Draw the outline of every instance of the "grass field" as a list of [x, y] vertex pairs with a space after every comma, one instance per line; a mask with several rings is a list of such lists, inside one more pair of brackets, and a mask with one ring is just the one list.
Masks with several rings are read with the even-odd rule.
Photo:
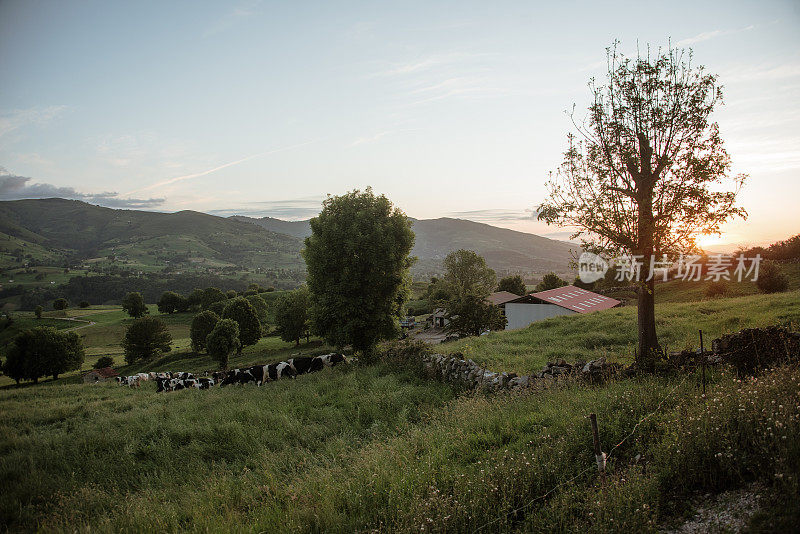
[[[754, 519], [753, 531], [787, 531], [800, 521], [800, 485], [800, 369], [782, 368], [754, 381], [742, 381], [718, 369], [709, 372], [709, 395], [702, 398], [697, 375], [652, 376], [593, 386], [566, 381], [526, 394], [458, 395], [448, 387], [382, 363], [371, 367], [343, 366], [261, 387], [234, 387], [156, 394], [152, 382], [135, 391], [115, 384], [83, 385], [76, 374], [21, 388], [0, 388], [0, 530], [85, 531], [146, 531], [349, 532], [360, 531], [471, 532], [484, 525], [491, 532], [649, 532], [684, 519], [695, 496], [760, 482], [768, 489], [764, 511]], [[570, 361], [604, 354], [623, 359], [634, 341], [621, 333], [631, 331], [636, 309], [629, 307], [588, 315], [556, 318], [525, 329], [442, 345], [446, 351], [460, 350], [500, 370], [534, 370], [561, 354]], [[660, 334], [672, 349], [693, 345], [698, 327], [714, 335], [752, 325], [800, 322], [800, 291], [657, 306]], [[317, 354], [331, 350], [318, 339], [298, 347], [269, 336], [232, 359], [231, 367], [276, 361], [298, 354]], [[143, 370], [200, 371], [216, 367], [207, 356], [176, 349], [156, 360], [118, 369], [125, 374]], [[83, 310], [97, 324], [78, 330], [92, 343], [109, 343], [127, 320], [119, 309], [107, 308]], [[601, 444], [611, 454], [606, 482], [597, 478], [587, 413], [598, 413]], [[190, 313], [163, 317], [175, 332], [187, 331]]]

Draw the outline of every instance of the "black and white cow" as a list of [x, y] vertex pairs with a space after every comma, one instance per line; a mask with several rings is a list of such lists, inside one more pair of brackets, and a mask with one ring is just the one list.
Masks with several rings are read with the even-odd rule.
[[269, 379], [272, 380], [277, 380], [281, 378], [294, 378], [297, 374], [297, 373], [288, 362], [281, 362], [276, 364], [271, 364], [266, 366]]
[[213, 378], [209, 378], [201, 377], [197, 381], [194, 387], [201, 390], [209, 389], [215, 385], [215, 381]]
[[287, 362], [297, 375], [304, 374], [321, 370], [325, 366], [321, 360], [307, 356], [291, 358]]
[[255, 382], [255, 378], [250, 371], [250, 369], [238, 369], [229, 370], [220, 384], [220, 386], [224, 386], [232, 384], [245, 384], [249, 382]]
[[344, 355], [340, 353], [330, 353], [325, 355], [319, 356], [316, 358], [320, 358], [325, 366], [331, 367], [339, 363], [346, 363], [346, 359]]

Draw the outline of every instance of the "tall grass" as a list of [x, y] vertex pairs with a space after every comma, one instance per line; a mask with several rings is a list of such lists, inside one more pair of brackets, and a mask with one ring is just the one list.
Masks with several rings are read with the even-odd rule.
[[[487, 531], [645, 532], [685, 512], [689, 492], [722, 490], [760, 478], [784, 499], [783, 514], [800, 516], [795, 499], [800, 471], [800, 370], [788, 367], [744, 383], [716, 370], [706, 399], [699, 394], [699, 377], [653, 377], [615, 382], [598, 388], [569, 382], [527, 395], [455, 397], [441, 385], [419, 382], [378, 367], [338, 369], [260, 388], [241, 388], [159, 395], [150, 390], [133, 391], [113, 386], [57, 386], [0, 393], [4, 408], [0, 417], [0, 480], [5, 490], [0, 500], [3, 521], [12, 528], [53, 530], [148, 531], [207, 530], [343, 532], [362, 530], [468, 532], [488, 523]], [[596, 474], [587, 414], [598, 412], [601, 442], [606, 452], [622, 442], [611, 454], [605, 483]]]

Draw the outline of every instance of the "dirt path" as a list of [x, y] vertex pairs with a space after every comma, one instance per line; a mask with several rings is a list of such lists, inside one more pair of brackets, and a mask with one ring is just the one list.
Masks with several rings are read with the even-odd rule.
[[664, 534], [682, 534], [733, 533], [741, 532], [746, 526], [749, 520], [760, 508], [760, 502], [764, 488], [756, 484], [742, 489], [729, 491], [714, 496], [708, 495], [702, 498], [696, 507], [694, 516], [682, 524], [672, 528], [659, 530]]
[[106, 313], [120, 311], [116, 309], [112, 309], [110, 310], [99, 310], [84, 314], [71, 317], [47, 317], [50, 319], [62, 320], [75, 322], [86, 323], [82, 325], [64, 329], [65, 332], [71, 332], [91, 326], [98, 324], [94, 321], [90, 321], [79, 319], [83, 317], [90, 315], [95, 315], [101, 313]]

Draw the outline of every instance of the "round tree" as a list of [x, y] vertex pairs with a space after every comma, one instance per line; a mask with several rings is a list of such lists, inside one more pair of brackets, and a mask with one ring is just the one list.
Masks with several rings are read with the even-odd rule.
[[501, 279], [498, 285], [498, 291], [506, 291], [521, 296], [525, 295], [527, 292], [526, 284], [520, 275], [514, 275], [512, 276], [507, 276]]
[[130, 317], [137, 318], [142, 317], [149, 313], [147, 307], [141, 294], [137, 292], [130, 292], [122, 299], [122, 309], [127, 312]]
[[268, 327], [268, 306], [264, 298], [257, 294], [253, 294], [246, 297], [254, 308], [262, 328], [262, 333], [266, 334]]
[[218, 362], [221, 369], [226, 369], [230, 355], [240, 350], [241, 344], [239, 337], [239, 328], [237, 323], [230, 319], [221, 319], [215, 326], [208, 336], [205, 343], [209, 354], [211, 358]]
[[239, 330], [239, 339], [242, 346], [255, 345], [261, 337], [261, 326], [255, 309], [245, 297], [238, 297], [229, 301], [222, 314], [222, 318], [234, 320], [238, 324]]
[[131, 364], [139, 360], [147, 360], [160, 353], [169, 351], [172, 339], [171, 335], [165, 323], [158, 318], [147, 316], [135, 320], [127, 329], [122, 344], [124, 349], [126, 362]]
[[166, 314], [171, 314], [181, 310], [184, 306], [185, 299], [177, 293], [172, 291], [165, 291], [160, 297], [157, 303], [159, 313]]
[[374, 348], [378, 341], [395, 337], [399, 331], [399, 318], [403, 313], [408, 295], [409, 269], [413, 260], [408, 256], [414, 244], [414, 235], [409, 218], [384, 196], [375, 196], [368, 187], [365, 192], [354, 191], [341, 196], [332, 196], [323, 201], [323, 211], [310, 221], [312, 234], [305, 240], [304, 257], [308, 268], [307, 283], [312, 296], [311, 315], [315, 331], [326, 339], [328, 343], [340, 347], [350, 344], [368, 362], [374, 355]]
[[59, 298], [54, 300], [53, 304], [53, 308], [56, 310], [64, 310], [68, 308], [69, 304], [69, 302], [64, 298]]
[[471, 250], [459, 249], [448, 254], [443, 263], [445, 270], [444, 281], [450, 288], [451, 294], [457, 297], [472, 295], [484, 298], [496, 288], [496, 276], [494, 271], [487, 266], [483, 257]]
[[218, 315], [212, 311], [207, 310], [198, 314], [193, 318], [190, 329], [190, 336], [192, 348], [195, 352], [200, 352], [206, 348], [206, 339], [220, 319]]
[[539, 292], [566, 286], [568, 283], [553, 272], [551, 272], [544, 275], [541, 282], [536, 286], [535, 291]]
[[305, 335], [309, 326], [309, 319], [308, 314], [310, 303], [310, 296], [307, 288], [299, 288], [282, 297], [277, 301], [275, 309], [275, 320], [278, 333], [282, 340], [289, 342], [294, 342], [299, 346], [301, 337]]
[[758, 278], [755, 284], [762, 293], [773, 293], [786, 291], [789, 284], [788, 279], [777, 263], [770, 261], [764, 261], [759, 268]]
[[94, 369], [99, 369], [113, 366], [114, 362], [113, 358], [110, 356], [101, 356], [93, 366]]

